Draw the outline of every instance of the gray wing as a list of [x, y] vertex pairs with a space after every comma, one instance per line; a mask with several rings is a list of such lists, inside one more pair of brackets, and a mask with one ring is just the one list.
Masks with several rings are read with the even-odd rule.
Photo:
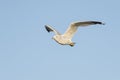
[[104, 23], [97, 21], [86, 21], [84, 22], [75, 22], [71, 23], [67, 30], [66, 31], [63, 35], [71, 39], [74, 35], [77, 30], [77, 29], [79, 26], [83, 27], [91, 25], [100, 24], [104, 25]]
[[56, 36], [57, 35], [60, 35], [60, 33], [50, 26], [49, 25], [45, 25], [45, 29], [49, 32], [54, 32]]

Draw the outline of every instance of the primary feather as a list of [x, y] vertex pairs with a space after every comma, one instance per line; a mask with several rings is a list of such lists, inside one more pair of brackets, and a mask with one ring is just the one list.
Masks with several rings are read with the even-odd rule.
[[49, 25], [45, 25], [46, 30], [49, 32], [53, 32], [57, 35], [61, 34], [60, 33], [50, 26]]
[[71, 23], [67, 30], [66, 31], [63, 35], [67, 37], [72, 38], [77, 30], [78, 27], [83, 27], [91, 25], [99, 24], [103, 24], [104, 26], [104, 23], [97, 21], [85, 21], [83, 22], [75, 22]]

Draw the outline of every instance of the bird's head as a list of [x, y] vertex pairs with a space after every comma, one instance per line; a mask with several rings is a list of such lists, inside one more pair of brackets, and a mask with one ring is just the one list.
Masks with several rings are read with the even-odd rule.
[[56, 35], [52, 37], [52, 39], [57, 40], [59, 37], [59, 35]]

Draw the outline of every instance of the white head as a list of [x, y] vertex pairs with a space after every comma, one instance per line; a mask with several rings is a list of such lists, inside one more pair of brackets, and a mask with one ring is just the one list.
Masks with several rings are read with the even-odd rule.
[[56, 35], [52, 37], [52, 39], [57, 40], [60, 38], [60, 35]]

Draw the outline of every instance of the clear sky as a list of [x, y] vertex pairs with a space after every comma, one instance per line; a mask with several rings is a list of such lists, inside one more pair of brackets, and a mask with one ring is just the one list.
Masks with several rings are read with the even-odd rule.
[[[120, 80], [120, 0], [1, 0], [0, 3], [0, 80]], [[62, 33], [66, 30], [70, 23], [74, 21], [85, 21], [92, 20], [101, 21], [106, 23], [106, 25], [95, 25], [83, 28], [80, 28], [72, 40], [77, 44], [73, 47], [60, 45], [51, 39], [54, 34], [53, 33], [49, 34], [44, 27], [45, 24], [49, 24]]]

